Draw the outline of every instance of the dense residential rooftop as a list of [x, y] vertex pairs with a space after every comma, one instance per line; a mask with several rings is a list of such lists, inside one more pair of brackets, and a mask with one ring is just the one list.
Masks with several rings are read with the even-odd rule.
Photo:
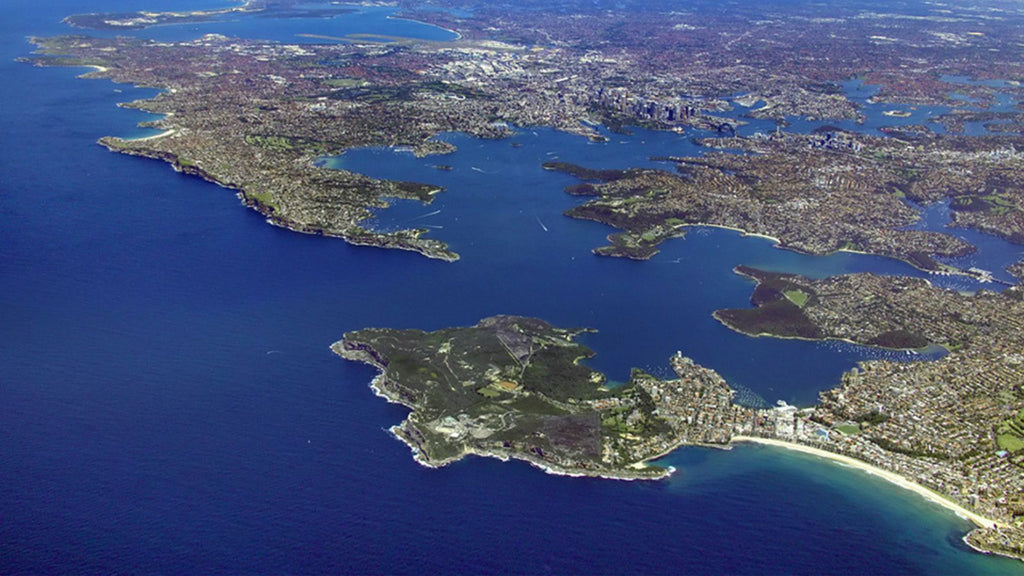
[[[959, 75], [980, 79], [1021, 77], [1021, 46], [998, 34], [971, 35], [977, 24], [1010, 29], [1020, 14], [943, 16], [904, 20], [894, 29], [882, 16], [839, 6], [827, 7], [828, 17], [808, 21], [804, 11], [737, 14], [700, 2], [684, 10], [597, 13], [569, 3], [557, 15], [530, 9], [507, 11], [501, 4], [473, 5], [469, 17], [400, 2], [403, 13], [456, 30], [461, 36], [452, 42], [348, 38], [349, 43], [285, 44], [208, 36], [182, 43], [81, 36], [35, 39], [43, 52], [33, 61], [48, 65], [93, 65], [101, 68], [88, 75], [165, 89], [157, 98], [129, 105], [166, 116], [154, 125], [167, 130], [163, 137], [140, 140], [103, 139], [112, 150], [161, 159], [233, 189], [271, 222], [301, 231], [337, 236], [354, 243], [409, 249], [447, 260], [458, 258], [439, 240], [424, 237], [426, 228], [384, 233], [373, 229], [371, 210], [387, 206], [387, 198], [416, 198], [428, 202], [439, 189], [428, 184], [384, 182], [318, 165], [317, 159], [362, 146], [408, 146], [418, 154], [443, 154], [453, 147], [432, 137], [451, 130], [488, 138], [507, 136], [515, 126], [548, 126], [600, 140], [596, 123], [624, 130], [631, 125], [731, 135], [744, 117], [788, 123], [792, 118], [864, 119], [858, 105], [846, 96], [838, 83], [854, 75], [880, 86], [872, 101], [943, 105], [953, 108], [994, 106], [1000, 95], [1021, 93], [1020, 84], [952, 83], [941, 80]], [[779, 237], [787, 246], [817, 254], [845, 247], [901, 258], [930, 269], [935, 255], [963, 254], [972, 248], [950, 236], [899, 229], [914, 220], [914, 211], [897, 201], [903, 196], [924, 203], [952, 197], [955, 222], [1018, 241], [1024, 240], [1024, 204], [1020, 190], [1020, 110], [999, 113], [1001, 134], [975, 138], [902, 131], [890, 140], [830, 132], [827, 137], [727, 138], [706, 145], [747, 151], [745, 155], [714, 153], [701, 160], [679, 158], [680, 176], [649, 172], [599, 189], [611, 197], [582, 206], [571, 214], [626, 228], [602, 254], [648, 257], [662, 238], [679, 234], [677, 226], [699, 220]], [[253, 3], [234, 11], [284, 17], [300, 9], [288, 2]], [[698, 183], [735, 198], [733, 203], [692, 197]], [[142, 19], [217, 18], [213, 13], [140, 14]], [[81, 27], [109, 27], [108, 17], [92, 15], [70, 18]], [[951, 113], [944, 122], [953, 129], [965, 118]]]

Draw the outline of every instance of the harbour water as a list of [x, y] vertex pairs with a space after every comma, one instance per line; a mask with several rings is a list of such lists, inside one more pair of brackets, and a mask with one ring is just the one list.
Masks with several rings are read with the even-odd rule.
[[678, 349], [766, 399], [807, 404], [859, 360], [894, 354], [841, 344], [752, 339], [733, 334], [709, 317], [714, 308], [746, 305], [753, 285], [730, 272], [737, 263], [816, 275], [861, 271], [919, 275], [903, 263], [848, 253], [816, 258], [776, 249], [767, 241], [707, 227], [668, 243], [654, 260], [642, 263], [592, 256], [610, 229], [560, 216], [577, 200], [560, 191], [572, 179], [539, 168], [551, 158], [604, 167], [648, 165], [646, 157], [688, 151], [686, 137], [640, 131], [601, 145], [545, 129], [524, 129], [510, 141], [480, 141], [448, 134], [460, 151], [446, 157], [421, 159], [388, 150], [354, 150], [335, 162], [374, 175], [426, 181], [447, 187], [431, 207], [407, 202], [381, 214], [380, 226], [426, 225], [463, 256], [454, 265], [399, 252], [357, 247], [271, 227], [223, 188], [172, 172], [165, 163], [113, 154], [94, 143], [102, 135], [136, 136], [141, 115], [114, 105], [154, 93], [104, 81], [76, 80], [82, 69], [35, 69], [12, 60], [31, 51], [24, 36], [68, 32], [59, 19], [74, 12], [173, 8], [166, 3], [68, 0], [46, 5], [17, 0], [0, 8], [0, 135], [0, 367], [0, 573], [474, 572], [993, 573], [1021, 572], [1021, 563], [974, 554], [959, 540], [971, 525], [950, 513], [859, 471], [766, 447], [742, 446], [729, 451], [688, 448], [664, 458], [679, 471], [668, 481], [651, 483], [553, 477], [520, 463], [471, 458], [440, 470], [422, 469], [384, 429], [403, 419], [407, 411], [373, 396], [367, 385], [374, 371], [333, 357], [327, 347], [346, 331], [369, 326], [440, 328], [500, 313], [536, 315], [560, 325], [598, 328], [584, 341], [599, 353], [591, 364], [622, 380], [632, 365], [665, 374], [668, 357]]

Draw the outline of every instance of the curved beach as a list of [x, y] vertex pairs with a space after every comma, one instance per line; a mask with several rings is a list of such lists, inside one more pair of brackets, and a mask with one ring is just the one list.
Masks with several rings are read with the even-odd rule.
[[959, 516], [972, 522], [980, 528], [992, 528], [999, 523], [970, 510], [941, 495], [934, 491], [894, 473], [854, 458], [805, 445], [781, 440], [746, 436], [735, 436], [731, 439], [735, 442], [747, 442], [773, 446], [804, 453], [827, 459], [862, 470], [886, 480], [900, 487], [920, 495], [926, 499], [952, 511]]

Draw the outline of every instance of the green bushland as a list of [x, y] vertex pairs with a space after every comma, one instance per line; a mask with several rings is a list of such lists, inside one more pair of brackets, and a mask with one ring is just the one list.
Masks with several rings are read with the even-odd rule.
[[931, 343], [928, 339], [921, 335], [904, 330], [894, 330], [879, 335], [872, 339], [867, 343], [871, 345], [887, 348], [900, 349], [919, 349], [927, 346]]
[[[559, 401], [565, 401], [569, 398], [592, 398], [599, 395], [596, 387], [590, 380], [591, 370], [583, 365], [575, 363], [575, 359], [579, 357], [582, 347], [550, 346], [534, 353], [523, 373], [522, 383], [523, 387]], [[588, 350], [587, 358], [593, 353]]]
[[278, 135], [270, 135], [248, 134], [245, 137], [246, 144], [263, 148], [278, 150], [297, 150], [319, 154], [323, 154], [328, 152], [330, 147], [327, 143], [307, 138]]
[[543, 162], [542, 167], [546, 170], [562, 172], [583, 180], [588, 180], [606, 182], [622, 179], [631, 172], [627, 170], [602, 170], [592, 169], [570, 163], [553, 161], [554, 162]]
[[1024, 409], [1021, 409], [1015, 416], [1004, 421], [997, 425], [996, 429], [997, 439], [997, 444], [1001, 449], [1013, 452], [1024, 449]]
[[353, 78], [331, 78], [324, 81], [325, 84], [332, 87], [341, 88], [363, 87], [369, 84], [367, 81]]
[[405, 198], [415, 198], [425, 203], [432, 201], [435, 193], [439, 191], [438, 187], [432, 185], [415, 182], [403, 181], [392, 182], [396, 189], [402, 193]]
[[804, 306], [815, 303], [815, 296], [803, 286], [795, 282], [787, 275], [767, 272], [744, 266], [736, 267], [737, 273], [753, 278], [758, 282], [750, 301], [757, 307], [753, 309], [731, 309], [719, 310], [714, 313], [715, 317], [730, 327], [747, 334], [770, 334], [776, 336], [818, 339], [825, 337], [822, 332], [788, 296], [786, 292], [799, 292], [805, 295]]
[[274, 195], [270, 192], [257, 192], [245, 191], [244, 194], [245, 198], [261, 206], [272, 209], [277, 208], [277, 204], [274, 200]]
[[853, 420], [862, 424], [877, 425], [886, 422], [889, 418], [889, 417], [876, 411], [872, 411], [866, 413], [860, 414], [852, 418]]
[[820, 329], [807, 318], [798, 306], [787, 300], [779, 300], [763, 304], [754, 309], [733, 309], [716, 311], [714, 316], [729, 326], [741, 332], [748, 334], [769, 334], [774, 336], [819, 339], [824, 337]]
[[950, 455], [944, 453], [921, 449], [914, 449], [906, 448], [892, 441], [885, 438], [876, 437], [874, 438], [869, 438], [870, 441], [887, 451], [903, 454], [914, 457], [926, 457], [941, 460], [950, 460]]
[[617, 233], [607, 236], [612, 245], [600, 247], [594, 250], [596, 254], [604, 256], [613, 256], [626, 257], [639, 260], [647, 260], [659, 252], [656, 246], [658, 240], [657, 236], [650, 236], [650, 240], [645, 237], [638, 238], [634, 235], [625, 231], [624, 233]]
[[563, 189], [567, 194], [579, 196], [596, 196], [600, 195], [596, 188], [592, 184], [584, 183], [580, 183], [567, 186]]
[[907, 253], [907, 259], [910, 264], [923, 270], [936, 270], [940, 268], [940, 264], [928, 254], [923, 252], [915, 251]]
[[964, 212], [990, 212], [994, 214], [1002, 215], [1018, 209], [1015, 203], [1010, 199], [1004, 196], [997, 194], [989, 194], [976, 196], [972, 195], [958, 196], [952, 199], [950, 206], [952, 210]]
[[507, 407], [526, 413], [530, 413], [550, 415], [563, 415], [568, 414], [568, 412], [535, 395], [519, 396], [507, 404]]

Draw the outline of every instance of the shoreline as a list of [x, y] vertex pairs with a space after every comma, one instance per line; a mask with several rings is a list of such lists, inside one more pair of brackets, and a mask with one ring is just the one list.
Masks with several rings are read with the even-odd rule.
[[[668, 478], [676, 472], [676, 468], [671, 466], [663, 467], [650, 466], [649, 462], [654, 459], [663, 457], [681, 447], [676, 446], [660, 455], [637, 463], [629, 468], [638, 472], [632, 474], [626, 469], [621, 469], [621, 474], [617, 474], [615, 470], [604, 470], [600, 471], [578, 468], [566, 468], [553, 463], [540, 460], [524, 452], [505, 450], [476, 449], [471, 447], [466, 447], [457, 455], [435, 461], [428, 460], [419, 446], [402, 433], [404, 425], [409, 421], [410, 414], [402, 422], [391, 426], [387, 431], [391, 436], [409, 448], [416, 463], [427, 468], [436, 470], [466, 459], [467, 455], [485, 458], [494, 458], [504, 462], [517, 460], [539, 469], [548, 475], [576, 478], [597, 478], [620, 481], [656, 481]], [[415, 410], [407, 405], [391, 398], [377, 387], [378, 379], [382, 373], [371, 382], [371, 388], [376, 395], [384, 398], [387, 402]], [[660, 470], [660, 473], [645, 475], [639, 472], [645, 469]]]
[[385, 19], [402, 20], [428, 26], [448, 32], [455, 35], [455, 38], [446, 42], [453, 42], [463, 39], [462, 35], [458, 32], [454, 30], [426, 22], [402, 16], [388, 15]]
[[931, 343], [927, 346], [920, 348], [893, 348], [859, 342], [846, 338], [831, 337], [817, 338], [798, 336], [779, 335], [768, 332], [764, 332], [754, 333], [739, 329], [728, 324], [716, 315], [719, 311], [717, 310], [712, 313], [712, 318], [728, 329], [742, 335], [753, 338], [771, 338], [781, 340], [789, 340], [824, 343], [831, 342], [839, 342], [856, 346], [892, 352], [906, 352], [921, 355], [931, 347], [937, 347], [946, 350], [947, 354], [953, 352], [943, 344]]
[[[381, 386], [385, 378], [383, 367], [376, 363], [363, 358], [348, 356], [342, 345], [342, 340], [331, 345], [330, 350], [348, 360], [369, 364], [379, 371], [368, 385], [375, 395], [385, 399], [388, 403], [402, 406], [412, 411], [399, 423], [387, 428], [387, 432], [398, 441], [406, 445], [412, 453], [414, 462], [431, 469], [439, 469], [464, 459], [468, 456], [476, 456], [484, 458], [495, 458], [504, 462], [514, 459], [524, 462], [551, 475], [576, 478], [587, 477], [621, 481], [662, 480], [671, 476], [678, 470], [671, 466], [663, 467], [649, 464], [654, 460], [663, 458], [686, 444], [677, 444], [656, 455], [621, 470], [621, 474], [617, 474], [615, 470], [594, 470], [567, 468], [532, 457], [527, 453], [504, 450], [481, 450], [465, 447], [459, 455], [436, 461], [428, 461], [423, 454], [421, 447], [411, 441], [401, 432], [417, 408], [389, 396]], [[646, 468], [661, 472], [648, 475], [641, 473]], [[630, 469], [638, 471], [630, 474]]]
[[[764, 239], [774, 243], [777, 247], [782, 245], [782, 240], [778, 238], [764, 234], [752, 232], [739, 228], [727, 225], [706, 223], [701, 222], [699, 223], [687, 223], [681, 224], [677, 227], [683, 228], [692, 227], [701, 227], [714, 228], [738, 232], [743, 237], [751, 237]], [[789, 250], [800, 253], [797, 250], [782, 246], [780, 249]]]
[[235, 191], [235, 195], [241, 199], [242, 204], [264, 216], [268, 224], [295, 232], [340, 239], [353, 246], [364, 246], [407, 251], [419, 254], [427, 258], [449, 262], [457, 262], [461, 257], [449, 249], [448, 245], [439, 240], [432, 244], [431, 239], [421, 240], [420, 236], [426, 233], [428, 229], [421, 229], [411, 240], [380, 233], [355, 236], [349, 231], [343, 230], [337, 231], [311, 227], [278, 217], [260, 203], [252, 200], [248, 197], [242, 185], [222, 181], [216, 176], [197, 166], [183, 166], [177, 163], [178, 156], [152, 149], [127, 147], [116, 145], [117, 141], [132, 143], [147, 141], [165, 137], [177, 132], [177, 128], [169, 128], [158, 134], [139, 138], [103, 137], [97, 142], [111, 151], [131, 156], [161, 160], [170, 164], [173, 170], [180, 173], [196, 176], [224, 188]]
[[401, 431], [401, 423], [386, 429], [393, 437], [407, 446], [413, 454], [413, 458], [416, 463], [430, 469], [440, 469], [464, 460], [469, 456], [474, 456], [482, 458], [493, 458], [506, 463], [512, 460], [523, 462], [549, 475], [573, 478], [597, 478], [601, 479], [627, 482], [640, 481], [657, 481], [667, 479], [677, 471], [675, 467], [659, 467], [661, 472], [655, 475], [631, 474], [624, 470], [621, 475], [611, 470], [598, 471], [586, 469], [566, 468], [534, 458], [525, 453], [520, 452], [485, 450], [465, 450], [456, 456], [435, 462], [427, 461], [419, 448], [397, 431]]
[[111, 68], [93, 64], [84, 64], [79, 67], [88, 68], [92, 70], [78, 75], [77, 77], [81, 79], [87, 79], [106, 78], [102, 74], [108, 72]]
[[[462, 445], [458, 453], [435, 459], [428, 458], [425, 453], [426, 440], [416, 428], [413, 418], [416, 409], [398, 397], [388, 393], [382, 385], [385, 378], [383, 368], [374, 356], [364, 350], [354, 351], [345, 350], [341, 340], [331, 346], [331, 350], [346, 359], [368, 364], [377, 368], [379, 373], [369, 382], [373, 393], [391, 403], [402, 405], [412, 411], [402, 422], [385, 430], [409, 449], [416, 463], [426, 468], [439, 469], [472, 456], [496, 459], [503, 462], [518, 460], [549, 475], [576, 478], [596, 478], [621, 481], [664, 480], [673, 476], [678, 470], [673, 466], [657, 466], [654, 462], [686, 446], [731, 450], [736, 445], [744, 442], [785, 449], [820, 458], [867, 473], [920, 496], [930, 503], [947, 509], [974, 526], [960, 538], [967, 548], [981, 554], [1000, 556], [1024, 561], [1024, 557], [1011, 548], [1007, 550], [998, 538], [1004, 538], [1003, 530], [1020, 531], [1012, 525], [986, 516], [972, 510], [941, 493], [906, 477], [877, 465], [823, 448], [788, 440], [741, 435], [732, 436], [726, 444], [693, 443], [678, 441], [667, 447], [660, 453], [617, 469], [597, 469], [569, 466], [539, 458], [529, 452], [518, 451], [510, 447]], [[980, 538], [978, 542], [972, 542], [972, 538]]]
[[132, 142], [136, 142], [149, 141], [159, 139], [168, 136], [172, 135], [178, 131], [174, 128], [170, 128], [153, 135], [135, 138], [126, 139], [126, 141]]
[[[923, 268], [906, 259], [895, 256], [847, 248], [839, 248], [831, 252], [823, 254], [808, 252], [789, 246], [785, 245], [781, 239], [765, 234], [747, 231], [741, 228], [721, 224], [699, 223], [685, 223], [677, 225], [677, 228], [699, 227], [714, 228], [738, 232], [743, 238], [750, 237], [764, 239], [773, 243], [776, 249], [785, 250], [804, 255], [813, 256], [828, 256], [840, 253], [846, 253], [890, 259], [904, 263], [921, 272], [931, 275], [941, 275], [962, 276], [970, 278], [976, 278], [975, 276], [963, 270], [956, 268], [945, 270], [931, 270]], [[931, 281], [924, 277], [924, 281]]]
[[[905, 263], [912, 268], [930, 275], [940, 274], [975, 278], [975, 276], [961, 269], [929, 270], [901, 257], [846, 248], [840, 248], [826, 254], [818, 254], [807, 252], [787, 245], [779, 238], [766, 234], [754, 232], [732, 226], [702, 222], [677, 224], [674, 228], [680, 233], [665, 238], [660, 242], [673, 238], [685, 237], [687, 228], [694, 227], [715, 228], [737, 232], [744, 238], [749, 237], [763, 239], [772, 243], [774, 248], [814, 256], [824, 256], [844, 252], [855, 254], [885, 258]], [[392, 14], [385, 18], [413, 22], [443, 30], [456, 35], [455, 40], [445, 41], [421, 40], [414, 38], [405, 38], [381, 36], [386, 44], [390, 41], [437, 42], [445, 43], [461, 40], [462, 36], [457, 31], [417, 20]], [[351, 43], [361, 41], [351, 36], [339, 37], [312, 34], [299, 34], [299, 36], [326, 39]], [[93, 64], [85, 66], [96, 70], [81, 76], [94, 74], [101, 75], [109, 71], [108, 67]], [[422, 250], [410, 249], [430, 258], [445, 260], [450, 262], [456, 259], [428, 254]], [[173, 130], [152, 136], [132, 139], [132, 141], [143, 141], [169, 135]], [[225, 9], [227, 12], [246, 9], [253, 0], [246, 0], [240, 7]], [[368, 245], [352, 242], [348, 237], [342, 237], [348, 242], [355, 245]], [[649, 261], [657, 252], [641, 259]], [[569, 132], [587, 137], [586, 133]], [[284, 226], [289, 229], [297, 230], [290, 226]], [[164, 116], [174, 115], [171, 113]]]
[[[914, 353], [920, 355], [930, 348], [936, 346], [945, 350], [947, 354], [953, 352], [948, 347], [933, 342], [922, 348], [894, 348], [855, 341], [849, 338], [837, 337], [821, 337], [817, 338], [802, 336], [780, 335], [769, 332], [761, 332], [755, 333], [732, 326], [724, 320], [717, 314], [722, 310], [715, 310], [711, 315], [713, 319], [734, 332], [753, 338], [760, 338], [764, 337], [782, 340], [794, 340], [810, 342], [840, 342], [852, 345], [889, 351]], [[739, 271], [738, 267], [732, 271], [738, 275], [755, 281], [756, 286], [762, 282], [755, 277]], [[925, 283], [932, 284], [926, 279], [922, 279]]]
[[825, 450], [789, 441], [748, 436], [733, 436], [732, 442], [744, 442], [772, 446], [819, 457], [866, 472], [889, 482], [899, 487], [917, 494], [929, 501], [953, 512], [958, 516], [973, 523], [980, 528], [991, 528], [999, 526], [999, 522], [972, 511], [934, 491], [926, 487], [895, 473], [857, 459]]

